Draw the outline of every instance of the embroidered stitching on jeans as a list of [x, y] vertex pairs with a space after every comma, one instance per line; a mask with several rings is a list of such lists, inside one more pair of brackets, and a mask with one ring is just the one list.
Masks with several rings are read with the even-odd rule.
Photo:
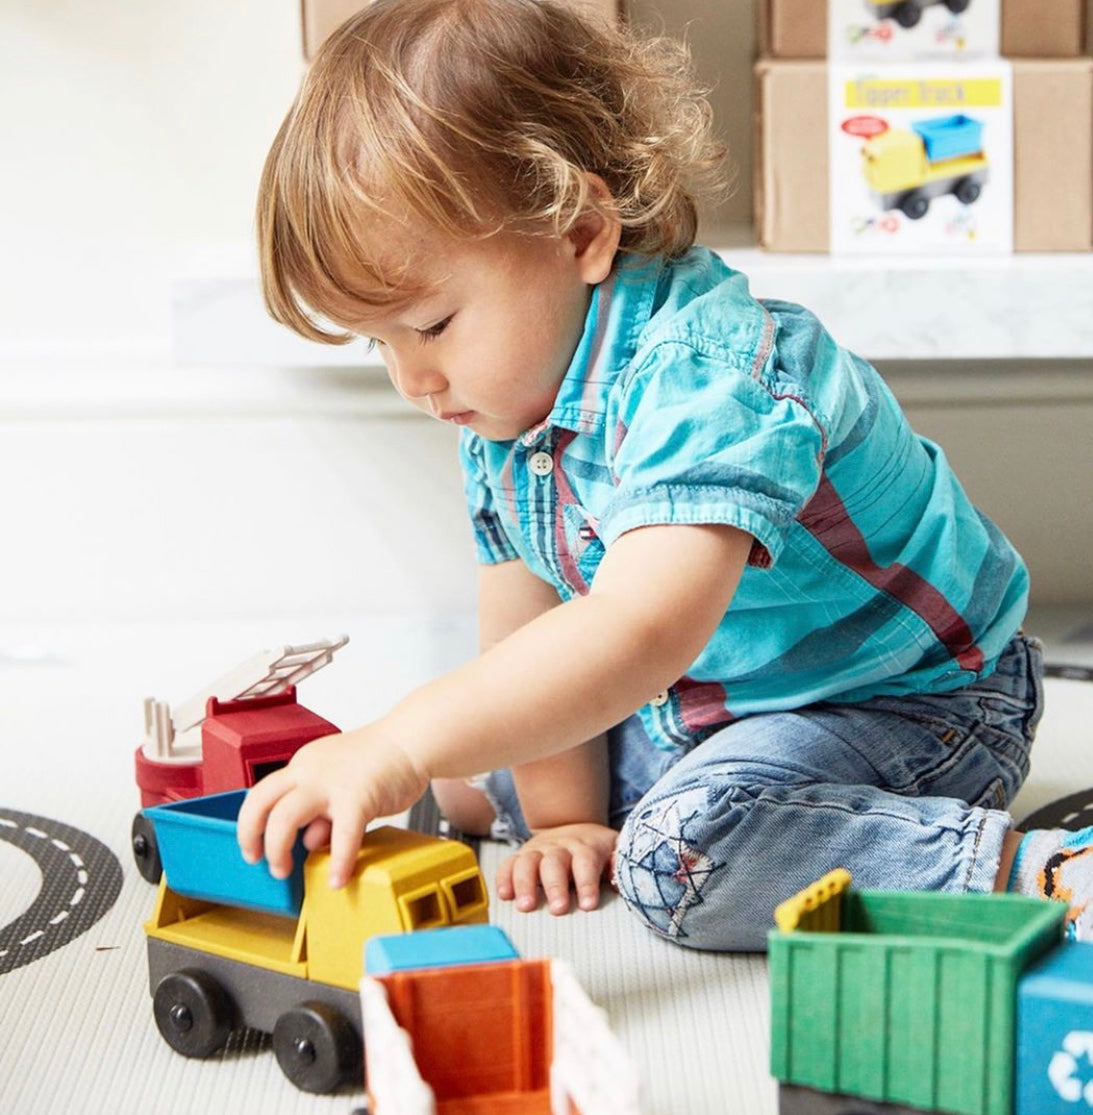
[[625, 899], [653, 929], [672, 939], [685, 938], [684, 919], [690, 910], [703, 902], [702, 892], [714, 874], [724, 866], [690, 844], [686, 837], [687, 825], [703, 814], [694, 799], [698, 796], [704, 809], [705, 792], [665, 801], [659, 808], [651, 807], [629, 822], [632, 834], [629, 844], [620, 853], [618, 866], [626, 876], [622, 890]]

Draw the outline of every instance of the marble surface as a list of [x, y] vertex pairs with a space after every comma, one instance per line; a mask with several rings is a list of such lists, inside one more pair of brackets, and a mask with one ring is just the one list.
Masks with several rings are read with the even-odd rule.
[[[728, 263], [749, 275], [756, 295], [799, 302], [814, 311], [839, 341], [869, 359], [1008, 358], [1081, 359], [1093, 357], [1093, 253], [1047, 255], [1029, 254], [971, 259], [919, 258], [836, 259], [825, 255], [790, 255], [765, 252], [751, 246], [748, 235], [734, 231], [719, 250]], [[257, 279], [242, 258], [176, 281], [172, 295], [173, 353], [176, 363], [290, 366], [380, 366], [376, 357], [366, 354], [362, 345], [328, 346], [307, 343], [269, 320], [261, 303]]]
[[756, 295], [799, 302], [814, 311], [839, 342], [872, 360], [899, 359], [990, 358], [1079, 359], [1093, 357], [1093, 254], [1018, 255], [961, 261], [953, 259], [858, 260], [771, 254], [754, 249], [724, 251], [725, 260], [750, 276]]

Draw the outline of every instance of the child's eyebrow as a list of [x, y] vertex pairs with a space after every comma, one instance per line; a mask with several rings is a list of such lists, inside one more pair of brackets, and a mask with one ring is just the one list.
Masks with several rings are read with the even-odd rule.
[[386, 326], [396, 326], [402, 328], [418, 328], [432, 324], [448, 312], [440, 302], [441, 292], [436, 289], [408, 299], [404, 302], [370, 314], [365, 317], [348, 320], [342, 324], [352, 332], [361, 335], [370, 336], [374, 330], [381, 330]]

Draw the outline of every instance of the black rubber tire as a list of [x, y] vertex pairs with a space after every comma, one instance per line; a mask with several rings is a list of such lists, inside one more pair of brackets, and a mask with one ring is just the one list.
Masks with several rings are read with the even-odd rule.
[[899, 204], [899, 208], [909, 220], [918, 220], [925, 216], [929, 208], [929, 199], [920, 194], [913, 193], [904, 197]]
[[199, 969], [183, 969], [164, 976], [158, 983], [153, 996], [153, 1007], [156, 1024], [165, 1041], [177, 1052], [190, 1058], [206, 1058], [224, 1046], [233, 1028], [233, 1006], [229, 996], [213, 976]]
[[328, 1093], [347, 1083], [361, 1084], [363, 1076], [363, 1054], [361, 1038], [352, 1023], [334, 1007], [320, 1002], [308, 1002], [287, 1011], [278, 1018], [273, 1033], [273, 1049], [282, 1072], [297, 1088], [310, 1093]]
[[162, 864], [153, 823], [142, 813], [137, 813], [134, 817], [131, 830], [131, 845], [134, 861], [138, 871], [144, 879], [153, 884], [158, 884], [162, 875]]

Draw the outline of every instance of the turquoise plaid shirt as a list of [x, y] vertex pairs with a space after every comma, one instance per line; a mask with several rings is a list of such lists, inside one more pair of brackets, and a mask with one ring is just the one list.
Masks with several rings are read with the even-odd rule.
[[753, 536], [750, 560], [730, 608], [704, 650], [669, 692], [639, 711], [653, 741], [665, 748], [692, 744], [734, 718], [826, 700], [852, 702], [875, 696], [954, 689], [988, 673], [1025, 614], [1028, 577], [1023, 561], [995, 525], [973, 507], [938, 447], [914, 433], [876, 370], [834, 342], [811, 313], [796, 305], [752, 298], [745, 279], [708, 250], [695, 248], [677, 262], [626, 260], [594, 292], [582, 338], [547, 419], [514, 440], [490, 442], [464, 429], [459, 449], [480, 561], [521, 560], [565, 599], [588, 592], [605, 549], [626, 531], [652, 524], [728, 524]]

